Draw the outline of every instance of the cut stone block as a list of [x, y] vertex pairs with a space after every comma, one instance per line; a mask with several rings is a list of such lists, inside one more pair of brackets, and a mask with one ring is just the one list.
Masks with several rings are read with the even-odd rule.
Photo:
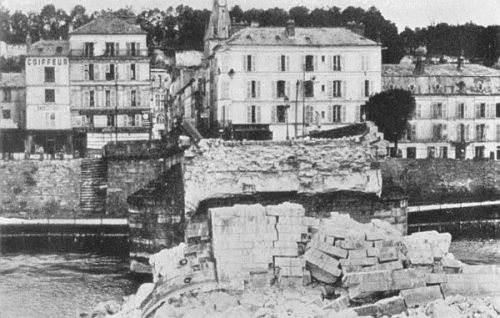
[[462, 267], [462, 273], [465, 274], [493, 274], [500, 275], [500, 266], [496, 265], [466, 265]]
[[381, 315], [385, 315], [390, 316], [399, 314], [406, 311], [406, 306], [403, 297], [399, 296], [395, 296], [393, 297], [387, 298], [380, 300], [375, 303], [375, 305], [379, 307], [379, 308]]
[[341, 271], [338, 267], [339, 263], [336, 259], [329, 256], [315, 249], [309, 249], [304, 256], [304, 260], [311, 264], [316, 266], [334, 276], [338, 277], [341, 275]]
[[447, 282], [442, 284], [441, 285], [445, 297], [458, 294], [465, 296], [477, 297], [482, 296], [491, 296], [500, 295], [500, 275], [484, 274], [446, 274]]
[[380, 248], [373, 247], [366, 249], [367, 256], [372, 257], [378, 257], [380, 252]]
[[[408, 251], [423, 249], [425, 250], [430, 249], [431, 257], [438, 260], [442, 258], [448, 252], [451, 242], [451, 235], [448, 233], [439, 233], [436, 231], [428, 231], [422, 232], [414, 233], [408, 236], [403, 237], [402, 244], [406, 247]], [[421, 263], [414, 263], [417, 264], [423, 264]]]
[[399, 253], [397, 248], [395, 247], [381, 247], [379, 253], [378, 258], [381, 263], [398, 260], [398, 257]]
[[315, 265], [309, 263], [308, 268], [312, 277], [313, 277], [317, 280], [323, 282], [327, 284], [332, 284], [336, 283], [337, 280], [340, 275], [338, 276], [332, 274]]
[[357, 314], [358, 316], [375, 317], [379, 317], [380, 315], [380, 310], [378, 306], [374, 304], [368, 304], [366, 305], [352, 308]]
[[394, 270], [403, 269], [403, 265], [401, 261], [392, 261], [394, 262], [390, 262], [379, 264], [378, 264], [371, 266], [364, 267], [360, 270], [364, 272], [370, 271], [387, 270]]
[[378, 261], [376, 257], [366, 257], [362, 258], [355, 258], [341, 259], [339, 263], [343, 266], [347, 265], [350, 266], [367, 266], [374, 265], [378, 264]]
[[348, 257], [349, 258], [364, 258], [368, 256], [369, 256], [366, 249], [361, 249], [357, 250], [349, 250]]
[[409, 289], [420, 287], [426, 287], [426, 278], [424, 273], [417, 271], [413, 269], [404, 269], [402, 270], [395, 270], [391, 272], [392, 276], [392, 290], [396, 290]]
[[317, 249], [324, 253], [336, 258], [346, 258], [348, 254], [347, 251], [341, 248], [330, 245], [326, 243], [317, 241], [318, 242], [313, 242], [311, 248]]
[[421, 305], [424, 305], [439, 299], [443, 299], [443, 295], [442, 295], [440, 287], [436, 285], [436, 286], [419, 287], [419, 288], [403, 290], [400, 293], [400, 294], [404, 300], [407, 307], [413, 307]]
[[445, 273], [427, 273], [425, 274], [426, 284], [431, 285], [439, 284], [448, 282], [447, 281], [447, 278]]
[[375, 271], [373, 272], [364, 272], [348, 273], [343, 276], [342, 281], [342, 286], [347, 287], [351, 287], [356, 286], [360, 293], [368, 292], [381, 291], [386, 291], [391, 290], [391, 271]]
[[355, 239], [357, 238], [345, 238], [347, 239], [339, 240], [335, 239], [335, 246], [342, 247], [340, 248], [351, 250], [361, 249], [365, 248], [365, 240], [361, 238]]

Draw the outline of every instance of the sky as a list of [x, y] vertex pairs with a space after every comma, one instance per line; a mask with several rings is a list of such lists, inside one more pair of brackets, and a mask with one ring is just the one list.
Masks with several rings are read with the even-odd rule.
[[[412, 28], [419, 27], [424, 27], [428, 25], [443, 22], [450, 24], [460, 24], [471, 22], [481, 25], [500, 25], [500, 0], [306, 0], [226, 0], [229, 6], [239, 5], [243, 10], [254, 8], [268, 8], [279, 7], [287, 10], [295, 6], [304, 5], [311, 9], [336, 6], [342, 9], [348, 6], [367, 8], [374, 6], [380, 10], [385, 18], [394, 22], [401, 32], [406, 25]], [[19, 10], [26, 12], [33, 10], [39, 11], [45, 4], [54, 4], [57, 8], [61, 8], [68, 12], [77, 4], [82, 4], [90, 14], [97, 10], [109, 8], [113, 9], [130, 6], [138, 13], [145, 9], [153, 8], [166, 9], [170, 6], [175, 7], [181, 4], [190, 6], [199, 9], [211, 9], [213, 0], [88, 0], [0, 0], [0, 4], [12, 11]]]

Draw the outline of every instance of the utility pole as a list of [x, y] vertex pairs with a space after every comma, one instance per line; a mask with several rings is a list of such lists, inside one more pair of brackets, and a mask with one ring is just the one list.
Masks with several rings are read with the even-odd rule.
[[118, 71], [117, 64], [115, 64], [115, 88], [115, 123], [114, 121], [115, 129], [115, 141], [117, 144], [118, 140], [118, 117], [117, 119], [118, 113]]
[[300, 84], [300, 80], [297, 80], [296, 85], [296, 92], [295, 109], [295, 119], [294, 124], [295, 138], [297, 138], [298, 134], [298, 126], [297, 128], [298, 122], [298, 99]]

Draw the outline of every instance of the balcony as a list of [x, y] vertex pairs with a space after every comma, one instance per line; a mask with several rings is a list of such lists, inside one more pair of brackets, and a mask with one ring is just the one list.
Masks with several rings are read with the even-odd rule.
[[82, 49], [78, 50], [74, 49], [69, 51], [69, 57], [74, 57], [90, 59], [97, 58], [95, 59], [102, 58], [111, 59], [119, 57], [120, 58], [141, 58], [148, 57], [149, 52], [147, 49], [139, 50], [126, 50], [100, 51], [89, 52], [88, 50]]

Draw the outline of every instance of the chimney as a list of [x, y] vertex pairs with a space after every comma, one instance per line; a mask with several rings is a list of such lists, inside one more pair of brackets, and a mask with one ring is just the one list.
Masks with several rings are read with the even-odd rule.
[[68, 34], [72, 33], [74, 29], [73, 25], [74, 24], [70, 22], [68, 26]]
[[463, 55], [464, 57], [464, 51], [463, 48], [460, 52], [459, 57], [458, 55], [457, 66], [457, 70], [460, 71], [461, 71], [463, 66], [464, 60]]
[[426, 48], [424, 47], [418, 47], [416, 51], [416, 63], [415, 68], [413, 72], [414, 75], [423, 75], [425, 72], [425, 56], [427, 52]]
[[287, 37], [291, 37], [291, 38], [295, 37], [295, 23], [293, 19], [291, 19], [287, 21], [286, 26], [285, 32], [287, 36]]
[[31, 48], [31, 47], [32, 42], [31, 37], [28, 29], [28, 32], [26, 36], [26, 48], [27, 52], [29, 52]]
[[365, 32], [365, 26], [363, 23], [359, 23], [359, 24], [353, 21], [347, 23], [347, 28], [353, 32], [361, 36], [364, 36]]

